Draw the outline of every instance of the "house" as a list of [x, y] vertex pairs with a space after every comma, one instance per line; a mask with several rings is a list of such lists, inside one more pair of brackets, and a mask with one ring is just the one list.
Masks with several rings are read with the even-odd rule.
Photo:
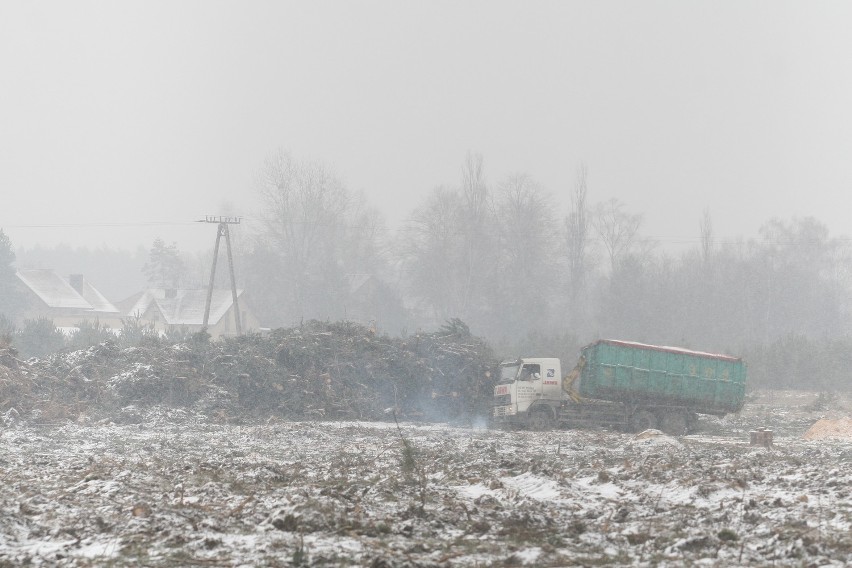
[[[151, 325], [157, 330], [163, 332], [182, 330], [192, 333], [202, 330], [208, 290], [204, 289], [187, 289], [149, 288], [120, 303], [125, 318], [134, 318], [144, 325]], [[208, 321], [207, 331], [213, 338], [236, 335], [233, 298], [230, 288], [213, 290]], [[259, 322], [244, 301], [244, 290], [237, 290], [241, 327], [243, 332], [259, 329]]]
[[122, 326], [120, 310], [110, 302], [90, 283], [81, 274], [72, 274], [66, 280], [50, 269], [19, 269], [16, 274], [22, 285], [26, 297], [25, 306], [20, 316], [21, 320], [44, 318], [52, 320], [57, 328], [73, 328], [83, 321], [98, 322], [103, 326], [118, 330]]

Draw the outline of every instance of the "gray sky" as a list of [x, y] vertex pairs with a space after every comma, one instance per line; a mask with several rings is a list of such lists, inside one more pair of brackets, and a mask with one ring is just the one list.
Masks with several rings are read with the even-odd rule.
[[631, 212], [645, 213], [644, 234], [669, 242], [697, 238], [702, 210], [709, 208], [718, 237], [753, 236], [769, 217], [816, 216], [837, 236], [849, 234], [852, 190], [852, 2], [496, 2], [79, 2], [1, 1], [0, 8], [0, 186], [3, 198], [0, 223], [15, 245], [149, 246], [157, 235], [187, 251], [211, 247], [216, 230], [190, 222], [207, 214], [254, 214], [252, 179], [266, 155], [280, 147], [299, 157], [326, 162], [354, 190], [362, 190], [394, 228], [435, 185], [457, 183], [466, 151], [482, 153], [491, 183], [510, 173], [528, 172], [558, 197], [564, 214], [580, 161], [588, 166], [590, 201], [619, 198]]

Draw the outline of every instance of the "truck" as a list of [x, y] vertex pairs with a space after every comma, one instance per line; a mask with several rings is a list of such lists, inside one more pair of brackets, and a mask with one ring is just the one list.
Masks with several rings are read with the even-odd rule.
[[746, 366], [742, 358], [679, 348], [602, 338], [582, 348], [577, 364], [563, 376], [559, 358], [524, 357], [501, 363], [494, 392], [492, 420], [496, 426], [538, 428], [601, 426], [637, 432], [656, 428], [672, 434], [683, 434], [693, 428], [700, 414], [720, 416], [737, 412], [742, 408], [745, 396]]

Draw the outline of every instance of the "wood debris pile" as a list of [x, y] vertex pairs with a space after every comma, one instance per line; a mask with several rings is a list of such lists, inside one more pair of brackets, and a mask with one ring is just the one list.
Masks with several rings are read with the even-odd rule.
[[487, 413], [491, 395], [490, 371], [496, 363], [488, 345], [472, 335], [463, 323], [454, 319], [439, 331], [401, 339], [379, 336], [357, 324], [309, 322], [297, 328], [275, 330], [268, 336], [252, 335], [212, 342], [198, 336], [185, 343], [169, 344], [152, 338], [135, 347], [123, 348], [108, 342], [80, 351], [55, 355], [47, 359], [27, 361], [0, 359], [0, 413], [13, 408], [20, 414], [44, 421], [111, 415], [128, 406], [147, 407], [158, 405], [190, 408], [227, 421], [253, 417], [371, 419], [398, 417], [429, 420], [466, 419]]

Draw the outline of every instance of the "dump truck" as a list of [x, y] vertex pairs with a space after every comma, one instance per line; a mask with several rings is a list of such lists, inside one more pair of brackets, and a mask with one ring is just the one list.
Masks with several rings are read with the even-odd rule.
[[563, 376], [559, 358], [525, 357], [501, 363], [498, 383], [494, 389], [492, 420], [497, 426], [523, 426], [535, 429], [559, 427], [605, 426], [630, 431], [640, 431], [657, 428], [669, 433], [682, 434], [693, 428], [699, 414], [721, 416], [741, 410], [745, 397], [746, 365], [741, 358], [674, 347], [659, 346], [620, 340], [602, 339], [583, 347], [577, 364]]

